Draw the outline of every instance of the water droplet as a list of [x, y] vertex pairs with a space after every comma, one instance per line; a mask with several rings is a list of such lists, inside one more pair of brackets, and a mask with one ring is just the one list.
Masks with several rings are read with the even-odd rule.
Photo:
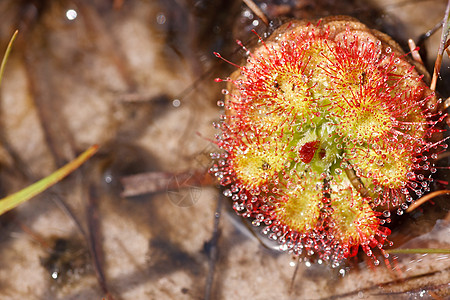
[[244, 210], [244, 205], [241, 203], [235, 202], [233, 206], [234, 209], [239, 212], [243, 210]]
[[234, 194], [235, 193], [239, 192], [239, 187], [237, 185], [233, 185], [232, 187], [231, 185], [231, 190]]
[[181, 101], [179, 99], [175, 99], [172, 101], [172, 105], [175, 107], [179, 107], [181, 105]]
[[60, 274], [56, 271], [53, 271], [51, 275], [52, 279], [57, 279], [59, 275]]
[[409, 180], [411, 180], [415, 179], [415, 174], [412, 172], [407, 172], [407, 174], [406, 175]]
[[76, 19], [77, 17], [77, 11], [73, 9], [70, 9], [66, 11], [66, 18], [71, 21]]
[[231, 197], [232, 195], [232, 193], [230, 189], [227, 189], [223, 191], [223, 195], [227, 197]]

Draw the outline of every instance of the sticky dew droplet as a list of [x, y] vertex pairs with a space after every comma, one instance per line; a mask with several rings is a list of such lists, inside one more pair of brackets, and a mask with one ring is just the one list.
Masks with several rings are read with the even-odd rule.
[[223, 191], [223, 195], [226, 197], [231, 197], [232, 195], [232, 193], [230, 189], [227, 189]]

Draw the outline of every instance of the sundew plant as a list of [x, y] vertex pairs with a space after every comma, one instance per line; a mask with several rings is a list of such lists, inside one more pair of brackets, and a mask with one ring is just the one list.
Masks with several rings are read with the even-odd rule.
[[360, 248], [378, 264], [373, 248], [377, 248], [387, 257], [383, 247], [387, 244], [390, 231], [385, 225], [392, 211], [401, 214], [417, 198], [429, 191], [432, 175], [436, 170], [433, 160], [446, 148], [437, 125], [446, 116], [437, 109], [439, 102], [419, 74], [408, 56], [385, 34], [368, 28], [356, 20], [346, 17], [328, 17], [319, 21], [311, 22], [293, 20], [284, 24], [265, 41], [261, 39], [256, 47], [246, 51], [249, 59], [228, 78], [216, 80], [228, 82], [224, 102], [220, 103], [225, 111], [216, 127], [220, 130], [216, 142], [223, 152], [213, 154], [215, 161], [211, 171], [224, 188], [224, 195], [232, 198], [234, 210], [260, 228], [268, 238], [278, 241], [280, 248], [296, 255], [314, 255], [336, 266], [344, 259], [355, 256]]

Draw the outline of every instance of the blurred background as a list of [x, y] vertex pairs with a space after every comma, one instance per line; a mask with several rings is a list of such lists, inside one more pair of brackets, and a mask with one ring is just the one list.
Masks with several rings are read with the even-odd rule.
[[[52, 172], [93, 144], [100, 144], [99, 153], [71, 176], [50, 190], [0, 217], [0, 299], [246, 299], [426, 299], [443, 299], [450, 296], [450, 256], [440, 254], [391, 256], [390, 267], [383, 265], [373, 270], [363, 256], [335, 269], [320, 263], [312, 264], [269, 249], [260, 243], [248, 226], [230, 210], [230, 204], [206, 173], [211, 164], [210, 153], [217, 150], [212, 142], [216, 133], [212, 122], [219, 121], [222, 84], [213, 82], [215, 77], [227, 77], [235, 68], [214, 56], [213, 51], [238, 64], [243, 58], [243, 52], [234, 40], [250, 44], [257, 38], [252, 29], [263, 35], [288, 18], [314, 18], [339, 14], [350, 15], [392, 36], [406, 49], [407, 38], [423, 41], [420, 37], [442, 20], [446, 4], [444, 0], [415, 1], [411, 0], [279, 0], [255, 1], [273, 22], [269, 28], [260, 21], [248, 7], [238, 0], [57, 0], [1, 0], [0, 5], [0, 57], [14, 30], [20, 29], [0, 89], [0, 192], [3, 197]], [[449, 200], [443, 195], [410, 214], [392, 217], [394, 247], [450, 248]], [[440, 36], [440, 30], [420, 45], [427, 67], [432, 70]], [[450, 96], [447, 57], [437, 86], [443, 97]], [[448, 173], [443, 169], [436, 174], [435, 189], [447, 188]], [[448, 157], [439, 162], [448, 167]]]

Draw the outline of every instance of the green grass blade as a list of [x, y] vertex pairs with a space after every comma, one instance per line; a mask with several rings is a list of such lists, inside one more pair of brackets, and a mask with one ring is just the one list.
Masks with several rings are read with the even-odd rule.
[[94, 145], [89, 148], [79, 156], [67, 164], [48, 176], [25, 188], [19, 191], [0, 200], [0, 215], [16, 207], [20, 204], [28, 200], [52, 186], [61, 180], [72, 172], [84, 163], [88, 159], [98, 151], [98, 145]]
[[5, 54], [2, 60], [0, 67], [0, 85], [1, 83], [7, 60], [12, 49], [12, 45], [17, 36], [18, 32], [18, 30], [16, 30], [11, 38], [6, 50]]

